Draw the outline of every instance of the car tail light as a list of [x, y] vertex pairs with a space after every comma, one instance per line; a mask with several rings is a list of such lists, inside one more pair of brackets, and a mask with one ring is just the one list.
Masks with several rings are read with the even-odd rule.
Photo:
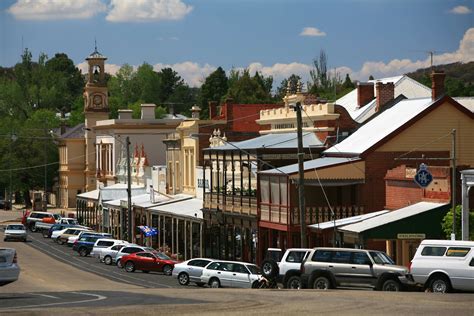
[[17, 263], [18, 261], [17, 257], [17, 253], [15, 252], [13, 260], [13, 263]]

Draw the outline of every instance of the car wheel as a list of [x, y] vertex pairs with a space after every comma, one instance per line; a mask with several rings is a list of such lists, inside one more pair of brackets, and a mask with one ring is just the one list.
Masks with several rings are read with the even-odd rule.
[[83, 257], [86, 257], [88, 254], [88, 252], [86, 248], [83, 248], [79, 249], [79, 255]]
[[270, 279], [272, 279], [278, 276], [279, 272], [278, 264], [275, 261], [271, 260], [264, 260], [262, 264], [262, 274], [265, 278]]
[[33, 232], [36, 232], [37, 230], [37, 228], [35, 224], [34, 224], [30, 226], [30, 230]]
[[220, 282], [217, 278], [213, 278], [209, 283], [209, 286], [212, 288], [220, 288]]
[[298, 276], [293, 276], [289, 278], [286, 284], [286, 288], [291, 289], [298, 289], [296, 290], [302, 289], [302, 285], [301, 278]]
[[133, 262], [132, 261], [128, 261], [125, 265], [125, 271], [128, 272], [134, 272], [135, 270], [135, 266]]
[[326, 290], [330, 288], [330, 282], [328, 278], [324, 276], [320, 276], [316, 278], [313, 283], [313, 289]]
[[183, 286], [185, 286], [189, 284], [189, 277], [187, 273], [183, 272], [178, 275], [178, 283]]
[[170, 276], [172, 274], [172, 270], [173, 268], [169, 265], [165, 265], [163, 268], [163, 273], [168, 276]]
[[142, 273], [149, 273], [149, 271], [147, 270], [142, 270]]
[[401, 284], [397, 281], [392, 279], [388, 279], [383, 282], [381, 290], [384, 291], [393, 291], [397, 292], [401, 290]]
[[61, 245], [64, 245], [66, 241], [62, 239], [58, 239], [58, 243]]
[[118, 268], [122, 268], [122, 265], [120, 259], [118, 259], [116, 263], [116, 264]]
[[449, 279], [443, 276], [437, 276], [432, 279], [432, 280], [430, 284], [430, 288], [433, 293], [446, 293], [450, 292], [451, 288], [450, 284]]
[[104, 263], [107, 265], [111, 265], [112, 263], [112, 258], [110, 256], [106, 256], [104, 259]]

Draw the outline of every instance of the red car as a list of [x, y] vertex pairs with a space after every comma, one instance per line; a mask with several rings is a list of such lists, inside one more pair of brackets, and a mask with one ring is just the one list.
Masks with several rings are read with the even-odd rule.
[[136, 270], [140, 270], [145, 273], [147, 273], [150, 271], [157, 271], [162, 272], [166, 275], [171, 275], [175, 264], [179, 262], [173, 260], [165, 254], [161, 252], [139, 252], [123, 256], [120, 260], [120, 262], [127, 272], [133, 272]]

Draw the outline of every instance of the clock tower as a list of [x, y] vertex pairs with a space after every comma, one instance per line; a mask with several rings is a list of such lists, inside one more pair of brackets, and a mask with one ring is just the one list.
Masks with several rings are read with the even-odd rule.
[[96, 189], [96, 154], [95, 133], [92, 129], [96, 126], [97, 121], [103, 120], [107, 120], [109, 117], [108, 96], [108, 92], [104, 69], [106, 57], [100, 54], [95, 46], [95, 51], [86, 58], [88, 65], [88, 71], [87, 82], [83, 92], [85, 121], [85, 172], [85, 190], [90, 191]]

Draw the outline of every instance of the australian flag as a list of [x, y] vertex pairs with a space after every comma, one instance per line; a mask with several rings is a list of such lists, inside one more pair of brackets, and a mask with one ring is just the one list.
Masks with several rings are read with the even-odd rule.
[[156, 228], [145, 226], [138, 226], [141, 231], [145, 236], [146, 237], [154, 236], [158, 234], [158, 230]]

